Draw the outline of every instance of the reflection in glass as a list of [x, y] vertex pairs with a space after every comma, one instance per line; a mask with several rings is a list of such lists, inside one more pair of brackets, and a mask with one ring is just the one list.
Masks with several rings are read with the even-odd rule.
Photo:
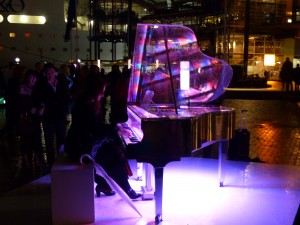
[[[193, 103], [202, 103], [211, 102], [217, 99], [224, 93], [224, 89], [228, 86], [232, 77], [232, 69], [228, 64], [221, 60], [204, 55], [199, 48], [195, 34], [190, 28], [178, 25], [150, 24], [138, 24], [136, 34], [131, 75], [132, 76], [129, 89], [128, 102], [137, 102], [142, 104], [145, 99], [149, 102], [149, 97], [152, 102], [157, 104], [170, 103], [176, 104], [181, 106]], [[184, 61], [189, 62], [189, 71], [190, 81], [188, 90], [180, 90], [180, 64]]]

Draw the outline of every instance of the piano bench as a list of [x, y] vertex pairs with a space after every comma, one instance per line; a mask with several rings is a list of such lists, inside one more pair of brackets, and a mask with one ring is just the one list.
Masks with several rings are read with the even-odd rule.
[[91, 165], [82, 165], [70, 162], [63, 152], [58, 154], [55, 162], [51, 169], [51, 189], [52, 211], [52, 224], [82, 224], [93, 223], [95, 220], [94, 197], [94, 167]]

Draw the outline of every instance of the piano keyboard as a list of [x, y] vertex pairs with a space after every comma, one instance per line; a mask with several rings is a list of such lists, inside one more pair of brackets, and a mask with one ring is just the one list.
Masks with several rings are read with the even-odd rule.
[[122, 136], [126, 144], [126, 145], [131, 144], [137, 143], [142, 141], [138, 137], [133, 130], [128, 124], [129, 123], [124, 122], [126, 123], [123, 123], [121, 124], [122, 128], [127, 130], [130, 131], [131, 135], [129, 136], [124, 136], [124, 135]]

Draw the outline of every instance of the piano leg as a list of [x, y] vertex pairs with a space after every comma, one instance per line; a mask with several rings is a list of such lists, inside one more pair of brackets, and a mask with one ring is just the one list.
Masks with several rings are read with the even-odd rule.
[[144, 163], [137, 162], [137, 179], [138, 181], [142, 181], [143, 173], [143, 167], [144, 169], [143, 165]]
[[154, 192], [152, 184], [153, 172], [153, 166], [149, 163], [142, 163], [144, 164], [143, 167], [145, 171], [145, 185], [146, 186], [142, 187], [143, 191], [143, 197], [142, 195], [143, 200], [150, 200], [154, 199]]
[[224, 186], [225, 174], [225, 168], [224, 168], [226, 163], [227, 157], [227, 146], [228, 140], [224, 140], [226, 141], [219, 141], [218, 146], [218, 152], [219, 150], [218, 159], [218, 174], [220, 187], [222, 187]]
[[162, 204], [163, 186], [163, 174], [164, 168], [162, 167], [155, 167], [155, 213], [156, 211], [155, 223], [158, 224], [162, 221]]

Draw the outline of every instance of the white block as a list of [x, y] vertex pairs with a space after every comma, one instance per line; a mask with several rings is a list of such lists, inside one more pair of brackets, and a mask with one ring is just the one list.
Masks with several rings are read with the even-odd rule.
[[93, 223], [95, 220], [94, 197], [95, 199], [94, 190], [94, 167], [91, 165], [84, 165], [65, 163], [61, 162], [54, 164], [51, 170], [51, 187], [52, 209], [52, 224], [58, 225], [67, 224], [80, 224]]

